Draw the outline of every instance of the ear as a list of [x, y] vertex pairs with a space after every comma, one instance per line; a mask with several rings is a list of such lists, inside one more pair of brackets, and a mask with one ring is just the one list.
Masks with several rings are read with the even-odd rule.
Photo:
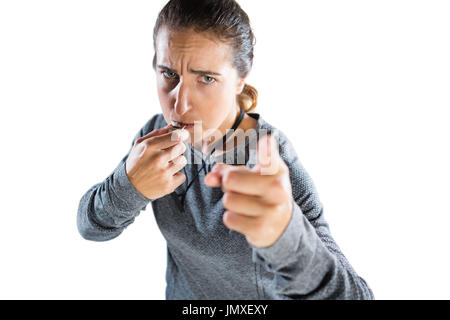
[[245, 77], [246, 78], [241, 78], [238, 83], [237, 86], [236, 94], [239, 95], [241, 94], [244, 88], [245, 84], [245, 82], [247, 78]]

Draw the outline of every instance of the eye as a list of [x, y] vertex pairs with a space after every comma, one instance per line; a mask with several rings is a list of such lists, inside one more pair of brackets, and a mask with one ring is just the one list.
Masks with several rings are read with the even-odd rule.
[[217, 80], [213, 78], [208, 76], [202, 76], [202, 80], [203, 80], [202, 82], [206, 84], [210, 84], [216, 81]]
[[169, 71], [164, 71], [162, 72], [165, 77], [169, 79], [175, 79], [177, 78], [177, 74], [173, 72]]

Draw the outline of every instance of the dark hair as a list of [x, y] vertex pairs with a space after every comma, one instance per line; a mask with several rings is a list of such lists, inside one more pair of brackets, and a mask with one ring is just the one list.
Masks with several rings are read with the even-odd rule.
[[[235, 0], [170, 0], [159, 13], [154, 29], [153, 38], [155, 53], [153, 60], [153, 67], [156, 68], [156, 41], [159, 30], [162, 26], [166, 26], [174, 30], [185, 29], [192, 29], [197, 32], [211, 32], [221, 40], [231, 45], [233, 49], [233, 64], [241, 78], [246, 77], [251, 70], [253, 63], [253, 49], [256, 42], [250, 23], [248, 15], [246, 14]], [[256, 108], [258, 93], [255, 88], [246, 83], [243, 91], [238, 97], [238, 103], [241, 108], [248, 112]]]

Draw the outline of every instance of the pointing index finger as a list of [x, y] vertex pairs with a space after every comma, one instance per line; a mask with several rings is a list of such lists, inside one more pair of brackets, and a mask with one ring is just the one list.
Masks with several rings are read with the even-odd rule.
[[244, 194], [256, 196], [265, 196], [269, 186], [274, 180], [278, 179], [278, 175], [261, 175], [261, 173], [252, 170], [246, 167], [235, 167], [230, 166], [217, 169], [219, 171], [214, 173], [221, 176], [221, 182], [222, 188], [227, 191], [231, 191]]

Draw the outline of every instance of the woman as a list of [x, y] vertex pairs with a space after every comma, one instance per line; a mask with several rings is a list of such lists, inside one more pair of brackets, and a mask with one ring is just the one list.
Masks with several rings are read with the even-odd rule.
[[[281, 131], [273, 127], [258, 114], [249, 112], [256, 107], [257, 91], [245, 82], [252, 66], [254, 39], [247, 15], [234, 0], [171, 0], [160, 12], [154, 30], [154, 65], [162, 114], [154, 115], [134, 138], [130, 151], [106, 180], [92, 187], [81, 199], [78, 212], [78, 229], [85, 240], [104, 241], [117, 237], [151, 203], [157, 223], [167, 243], [166, 299], [374, 299], [373, 293], [362, 278], [351, 267], [330, 234], [317, 193], [312, 181], [302, 166], [290, 142]], [[245, 132], [244, 139], [239, 139], [239, 133]]]

